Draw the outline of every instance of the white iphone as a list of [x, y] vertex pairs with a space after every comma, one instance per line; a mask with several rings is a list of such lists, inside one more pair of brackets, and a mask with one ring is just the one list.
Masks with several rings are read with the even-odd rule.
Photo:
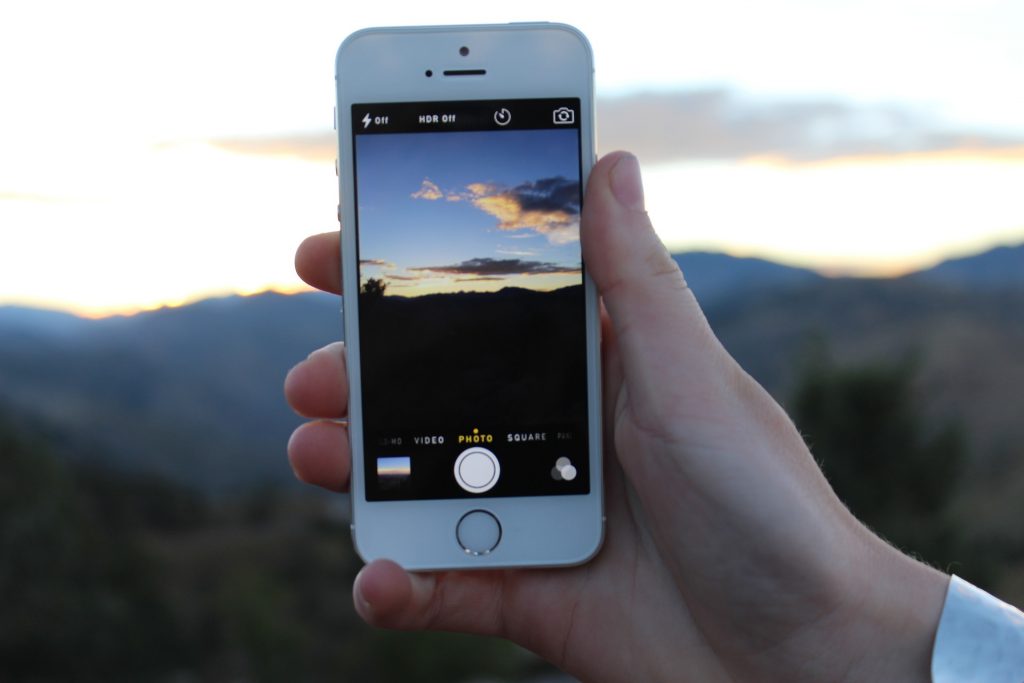
[[589, 45], [581, 33], [565, 24], [527, 24], [369, 29], [352, 34], [339, 48], [336, 66], [344, 305], [348, 365], [354, 544], [363, 559], [389, 558], [412, 570], [574, 565], [585, 562], [599, 550], [603, 536], [598, 296], [581, 259], [579, 223], [583, 189], [594, 158], [593, 64]]

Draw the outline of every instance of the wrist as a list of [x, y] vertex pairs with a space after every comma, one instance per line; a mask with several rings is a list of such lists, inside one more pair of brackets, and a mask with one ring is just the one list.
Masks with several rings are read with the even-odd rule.
[[844, 679], [847, 683], [883, 680], [930, 683], [931, 656], [950, 576], [907, 556], [865, 530], [862, 549], [850, 555], [842, 602], [846, 606], [840, 611], [837, 647], [848, 654]]

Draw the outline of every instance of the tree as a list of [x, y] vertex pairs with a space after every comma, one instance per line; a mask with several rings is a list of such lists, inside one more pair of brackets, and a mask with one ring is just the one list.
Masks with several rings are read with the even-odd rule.
[[790, 412], [836, 492], [858, 518], [896, 546], [942, 566], [953, 560], [959, 536], [958, 529], [948, 511], [965, 461], [965, 444], [958, 424], [927, 424], [913, 391], [914, 365], [869, 365], [841, 368], [819, 361], [809, 366], [798, 381]]
[[156, 568], [135, 537], [103, 521], [92, 491], [83, 487], [73, 471], [50, 452], [46, 435], [15, 426], [0, 411], [0, 551], [0, 677], [11, 680], [144, 678], [180, 665], [181, 641], [166, 599], [158, 589]]
[[367, 299], [378, 299], [383, 298], [387, 285], [383, 279], [369, 278], [362, 286], [361, 294]]

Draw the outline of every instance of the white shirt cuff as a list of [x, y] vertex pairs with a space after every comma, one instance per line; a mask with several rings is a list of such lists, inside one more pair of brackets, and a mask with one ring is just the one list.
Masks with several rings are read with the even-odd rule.
[[950, 582], [935, 640], [932, 661], [932, 683], [1024, 683], [1024, 613], [977, 588], [954, 575]]

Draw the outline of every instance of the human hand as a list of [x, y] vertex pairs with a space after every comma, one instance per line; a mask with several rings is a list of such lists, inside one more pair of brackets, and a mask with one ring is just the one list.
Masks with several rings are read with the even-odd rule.
[[[590, 174], [581, 226], [584, 259], [603, 299], [603, 356], [607, 526], [604, 548], [590, 564], [569, 569], [412, 573], [381, 559], [362, 568], [353, 588], [357, 612], [371, 624], [390, 628], [452, 630], [507, 637], [583, 680], [764, 681], [927, 681], [930, 650], [945, 595], [947, 577], [900, 554], [858, 523], [834, 495], [790, 420], [768, 394], [734, 362], [712, 333], [696, 301], [645, 215], [638, 164], [632, 156], [619, 153], [601, 159]], [[299, 479], [335, 490], [347, 489], [351, 455], [345, 426], [333, 421], [346, 415], [348, 389], [343, 345], [331, 344], [297, 365], [286, 379], [285, 392], [294, 410], [315, 420], [298, 428], [289, 442], [289, 457]], [[296, 268], [305, 281], [323, 290], [340, 293], [337, 233], [307, 238], [296, 255]]]

